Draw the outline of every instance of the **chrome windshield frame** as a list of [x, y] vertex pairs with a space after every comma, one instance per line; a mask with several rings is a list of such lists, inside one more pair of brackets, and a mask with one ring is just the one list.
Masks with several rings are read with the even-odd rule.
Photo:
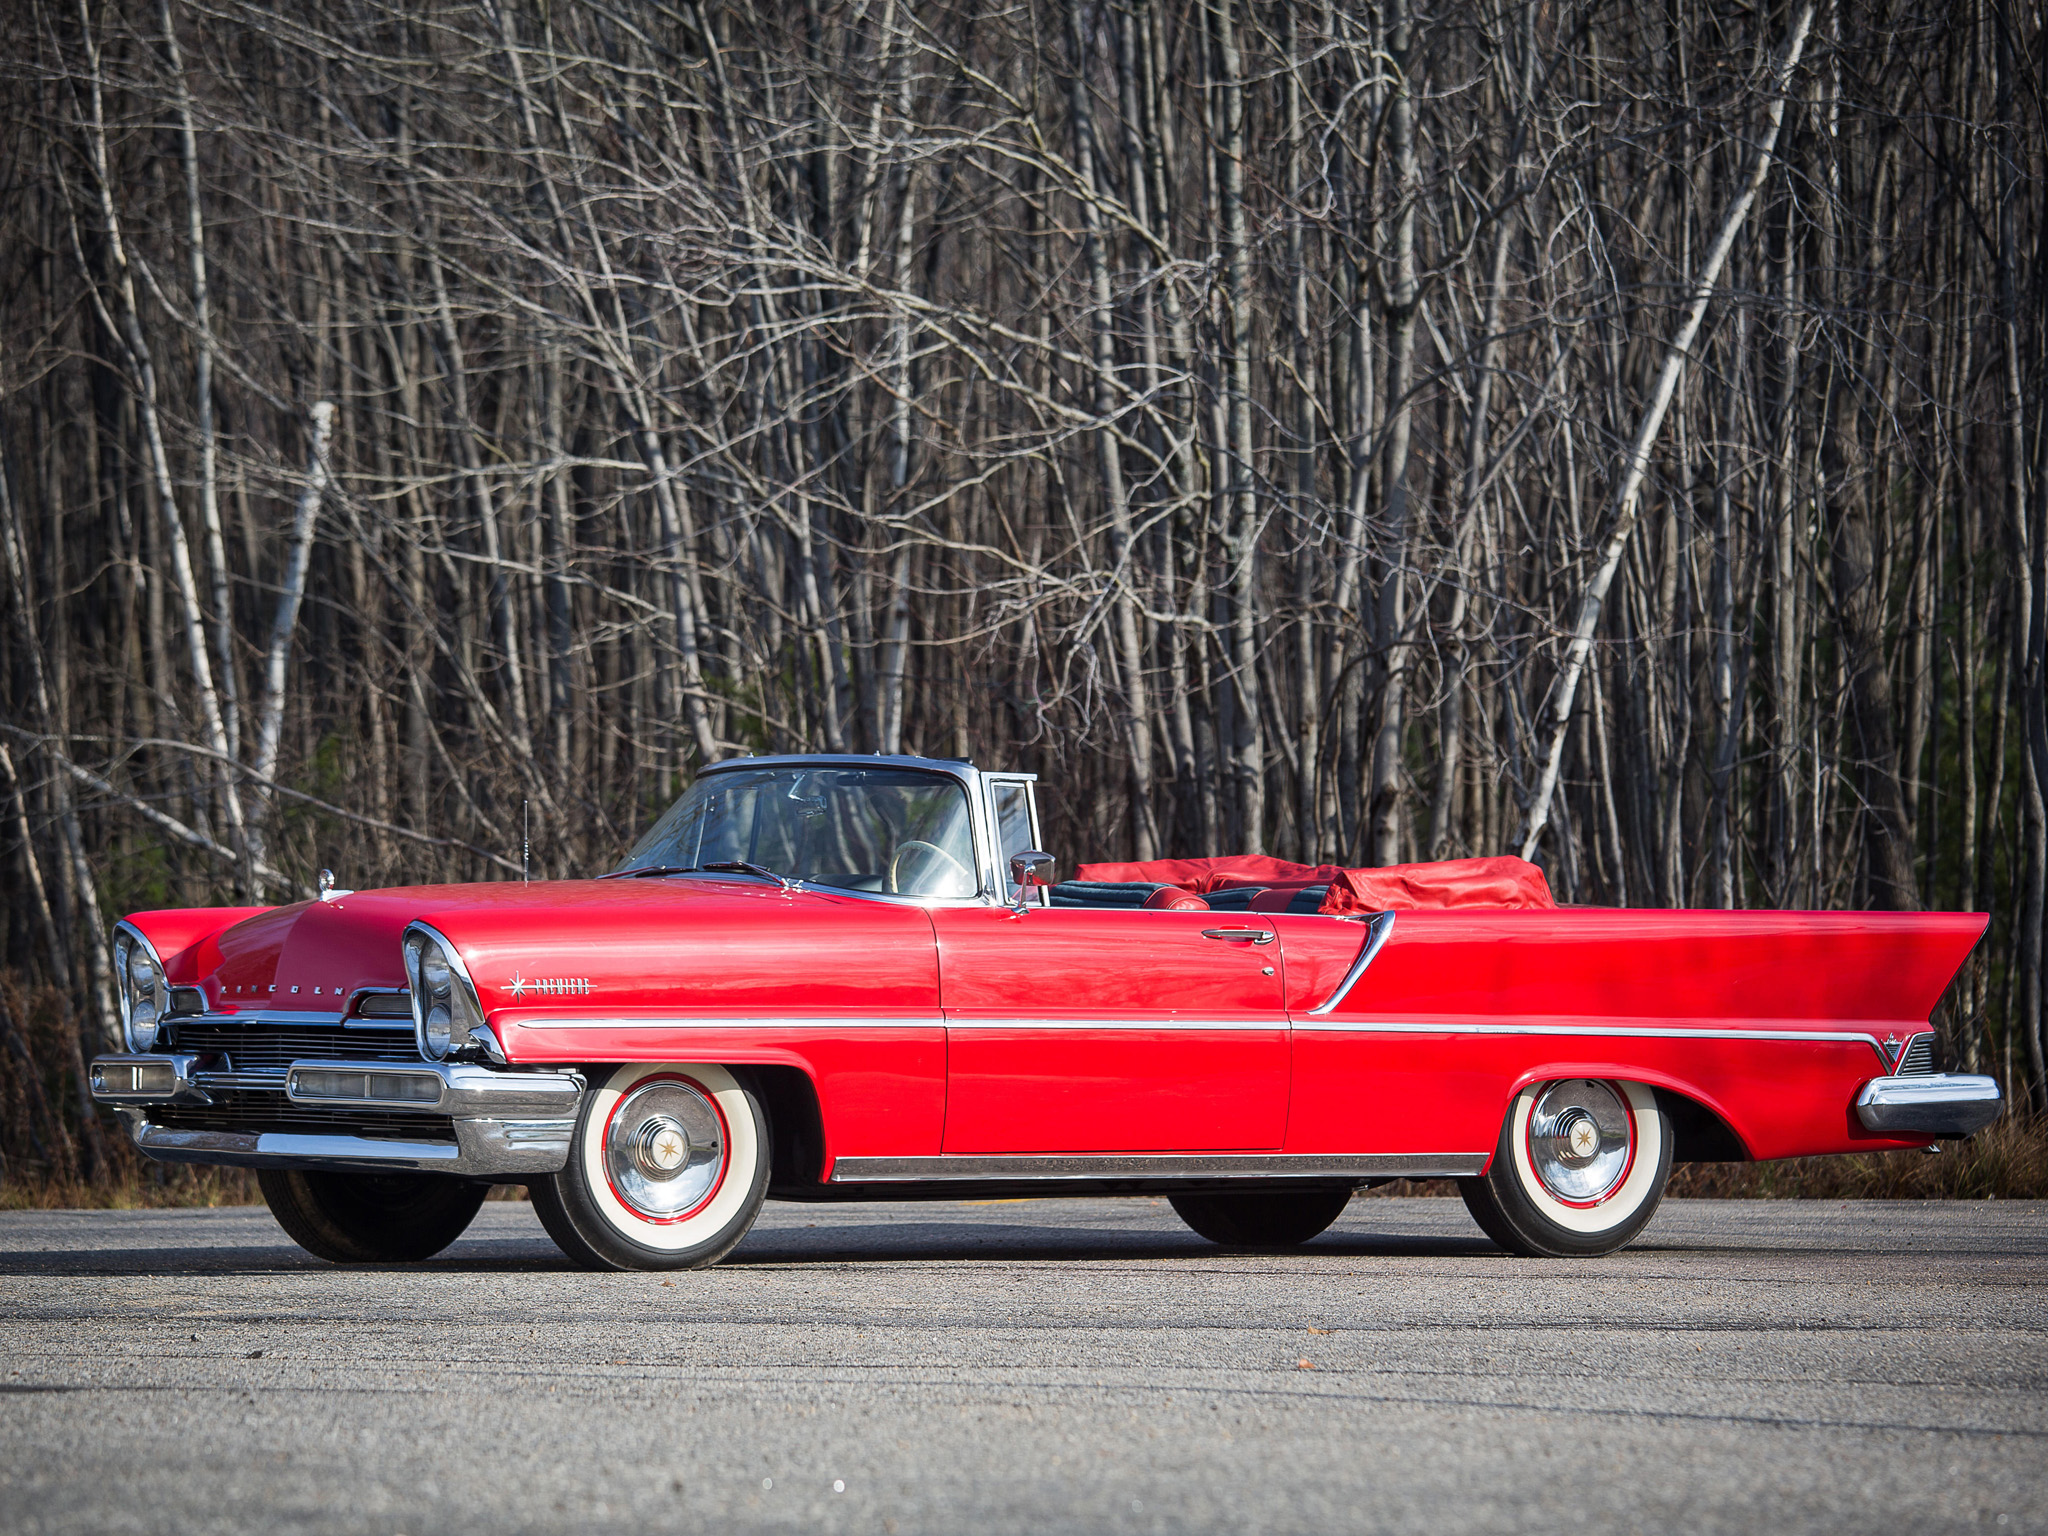
[[[877, 754], [778, 754], [729, 758], [700, 769], [698, 778], [726, 772], [783, 768], [881, 768], [938, 775], [953, 779], [961, 785], [969, 800], [969, 826], [974, 845], [975, 874], [979, 888], [974, 895], [955, 897], [914, 895], [859, 890], [842, 886], [798, 880], [795, 885], [803, 891], [899, 905], [926, 907], [976, 907], [1002, 904], [1003, 883], [995, 865], [993, 811], [987, 791], [987, 777], [1011, 780], [1036, 777], [1009, 773], [986, 776], [969, 761]], [[717, 871], [709, 878], [724, 878]]]

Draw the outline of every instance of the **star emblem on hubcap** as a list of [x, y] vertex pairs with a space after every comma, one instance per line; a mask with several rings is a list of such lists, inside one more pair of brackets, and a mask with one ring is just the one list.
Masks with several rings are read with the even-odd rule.
[[516, 1001], [522, 999], [528, 984], [519, 973], [515, 973], [508, 983], [508, 990], [510, 997]]
[[1581, 1157], [1589, 1157], [1597, 1150], [1598, 1140], [1597, 1130], [1591, 1121], [1581, 1121], [1572, 1127], [1570, 1134], [1571, 1145], [1574, 1154]]
[[656, 1160], [665, 1168], [672, 1168], [682, 1161], [683, 1149], [680, 1139], [673, 1132], [662, 1134], [657, 1141], [654, 1148]]

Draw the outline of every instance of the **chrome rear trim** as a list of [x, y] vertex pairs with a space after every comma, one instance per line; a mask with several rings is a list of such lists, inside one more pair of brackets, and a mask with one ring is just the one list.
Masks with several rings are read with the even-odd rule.
[[1041, 1181], [1159, 1178], [1299, 1177], [1340, 1179], [1466, 1177], [1483, 1172], [1490, 1153], [1404, 1155], [1157, 1155], [1141, 1154], [1044, 1156], [956, 1155], [933, 1157], [839, 1157], [828, 1182]]
[[1358, 1018], [1327, 1019], [1298, 1016], [1293, 1027], [1298, 1032], [1338, 1032], [1368, 1034], [1414, 1034], [1448, 1036], [1511, 1035], [1599, 1038], [1661, 1038], [1826, 1043], [1858, 1043], [1867, 1045], [1888, 1065], [1889, 1060], [1877, 1035], [1866, 1031], [1755, 1029], [1718, 1027], [1513, 1023], [1429, 1023]]
[[1998, 1082], [1987, 1075], [1926, 1074], [1874, 1078], [1861, 1089], [1855, 1102], [1859, 1120], [1869, 1130], [1885, 1134], [1920, 1135], [1943, 1138], [1963, 1138], [1985, 1128], [1998, 1118], [2003, 1108]]
[[1395, 922], [1395, 913], [1390, 911], [1377, 914], [1369, 920], [1367, 934], [1352, 965], [1333, 993], [1322, 1003], [1307, 1011], [1311, 1017], [1330, 1014], [1344, 999], [1372, 962], [1389, 937]]

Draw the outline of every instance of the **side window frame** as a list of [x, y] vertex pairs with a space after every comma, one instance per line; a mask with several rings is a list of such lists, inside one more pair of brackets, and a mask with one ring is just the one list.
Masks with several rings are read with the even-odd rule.
[[1022, 790], [1028, 825], [1027, 848], [1041, 848], [1042, 833], [1035, 793], [1036, 774], [1006, 773], [983, 775], [989, 845], [994, 854], [996, 889], [1005, 901], [1014, 900], [1015, 891], [1009, 876], [1008, 862], [1012, 853], [1023, 850], [1006, 848], [1003, 838], [1003, 821], [998, 801], [1005, 792]]

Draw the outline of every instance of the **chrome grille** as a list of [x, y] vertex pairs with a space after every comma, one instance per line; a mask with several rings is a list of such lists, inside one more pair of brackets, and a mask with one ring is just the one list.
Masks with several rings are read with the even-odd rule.
[[173, 1034], [174, 1048], [180, 1052], [226, 1054], [232, 1071], [281, 1071], [299, 1059], [418, 1062], [421, 1058], [410, 1026], [400, 1029], [347, 1029], [340, 1027], [283, 1026], [263, 1023], [246, 1024], [209, 1020], [177, 1022]]
[[1934, 1049], [1935, 1036], [1931, 1033], [1921, 1033], [1912, 1037], [1895, 1070], [1895, 1075], [1925, 1075], [1935, 1073]]
[[151, 1122], [171, 1129], [263, 1133], [348, 1134], [371, 1138], [455, 1142], [452, 1119], [446, 1115], [312, 1107], [295, 1104], [278, 1092], [210, 1090], [214, 1102], [204, 1106], [152, 1105], [147, 1112]]

